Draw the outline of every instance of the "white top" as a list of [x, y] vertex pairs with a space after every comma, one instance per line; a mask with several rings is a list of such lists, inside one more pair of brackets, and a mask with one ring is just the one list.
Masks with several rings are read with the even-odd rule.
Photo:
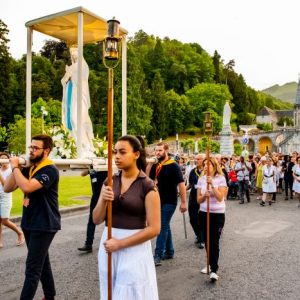
[[297, 164], [296, 163], [293, 167], [292, 172], [293, 170], [294, 175], [298, 176], [296, 177], [298, 178], [294, 178], [293, 185], [293, 189], [296, 193], [300, 193], [300, 166]]
[[276, 175], [277, 171], [275, 166], [271, 165], [269, 168], [267, 165], [264, 165], [262, 170], [263, 174], [263, 180], [262, 189], [264, 193], [275, 193], [276, 191]]
[[[0, 168], [0, 172], [2, 176], [4, 179], [5, 181], [7, 177], [8, 179], [8, 177], [12, 172], [11, 168], [10, 167], [4, 171], [1, 169]], [[4, 192], [2, 184], [0, 182], [0, 192]], [[12, 193], [8, 193], [6, 194], [10, 194]]]
[[237, 162], [234, 168], [234, 170], [236, 170], [244, 168], [244, 170], [237, 171], [237, 177], [238, 181], [247, 180], [249, 180], [249, 169], [253, 169], [252, 168], [250, 163], [245, 161], [244, 163], [240, 162]]
[[[213, 194], [210, 197], [210, 213], [225, 213], [225, 198], [221, 201], [219, 201], [215, 198]], [[212, 180], [213, 186], [217, 188], [217, 187], [224, 186], [222, 187], [227, 187], [226, 180], [224, 176], [217, 174]], [[196, 186], [196, 188], [201, 189], [201, 195], [205, 194], [207, 185], [207, 179], [206, 175], [200, 177]], [[200, 211], [207, 212], [207, 201], [205, 200], [204, 202], [200, 203]]]

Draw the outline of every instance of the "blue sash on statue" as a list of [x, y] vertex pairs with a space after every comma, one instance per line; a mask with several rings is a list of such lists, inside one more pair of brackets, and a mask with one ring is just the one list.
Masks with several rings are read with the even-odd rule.
[[72, 96], [72, 94], [73, 84], [71, 78], [67, 83], [67, 91], [66, 112], [66, 117], [65, 115], [67, 129], [72, 130], [71, 115]]

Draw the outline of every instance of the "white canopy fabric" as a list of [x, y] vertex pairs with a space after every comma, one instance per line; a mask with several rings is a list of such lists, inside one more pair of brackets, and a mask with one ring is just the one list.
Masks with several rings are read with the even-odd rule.
[[[72, 9], [53, 14], [36, 19], [26, 22], [26, 27], [31, 27], [32, 29], [67, 42], [69, 44], [77, 44], [78, 30], [78, 13], [83, 13], [83, 44], [91, 43], [101, 41], [106, 37], [107, 33], [107, 20], [100, 17], [82, 7], [77, 7]], [[120, 27], [120, 36], [126, 35], [128, 32], [124, 29]]]

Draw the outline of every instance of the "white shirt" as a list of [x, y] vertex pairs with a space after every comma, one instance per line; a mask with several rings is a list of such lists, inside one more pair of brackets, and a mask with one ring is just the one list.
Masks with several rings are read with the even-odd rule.
[[[0, 168], [0, 172], [2, 176], [4, 179], [5, 181], [12, 172], [11, 168], [10, 167], [4, 171], [1, 169]], [[0, 182], [0, 192], [4, 192], [2, 184]]]
[[[218, 201], [213, 194], [210, 197], [210, 212], [213, 213], [225, 213], [225, 199], [222, 199], [222, 201]], [[226, 180], [224, 176], [218, 174], [212, 178], [212, 183], [214, 187], [221, 187], [219, 186], [227, 187]], [[201, 194], [204, 195], [206, 191], [207, 183], [207, 179], [206, 175], [200, 177], [196, 186], [196, 188], [201, 189]], [[200, 203], [200, 211], [207, 212], [207, 201], [205, 200], [204, 202]]]

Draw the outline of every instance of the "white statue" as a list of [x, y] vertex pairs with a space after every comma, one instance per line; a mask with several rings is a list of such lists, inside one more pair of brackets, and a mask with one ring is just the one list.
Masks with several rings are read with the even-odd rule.
[[[66, 65], [66, 72], [64, 76], [61, 81], [63, 88], [62, 111], [62, 122], [65, 127], [70, 131], [72, 136], [75, 140], [77, 145], [77, 132], [78, 128], [77, 119], [77, 105], [78, 67], [78, 49], [71, 46], [70, 51], [72, 63], [70, 66]], [[90, 100], [89, 88], [88, 83], [89, 72], [89, 68], [86, 62], [83, 57], [82, 66], [82, 102], [81, 119], [82, 123], [80, 124], [81, 128], [81, 141], [82, 153], [83, 157], [91, 157], [95, 156], [93, 153], [94, 149], [93, 145], [93, 141], [94, 137], [92, 123], [88, 112], [91, 105]]]
[[226, 126], [230, 125], [231, 113], [231, 109], [228, 101], [227, 100], [224, 106], [223, 115], [223, 127]]

